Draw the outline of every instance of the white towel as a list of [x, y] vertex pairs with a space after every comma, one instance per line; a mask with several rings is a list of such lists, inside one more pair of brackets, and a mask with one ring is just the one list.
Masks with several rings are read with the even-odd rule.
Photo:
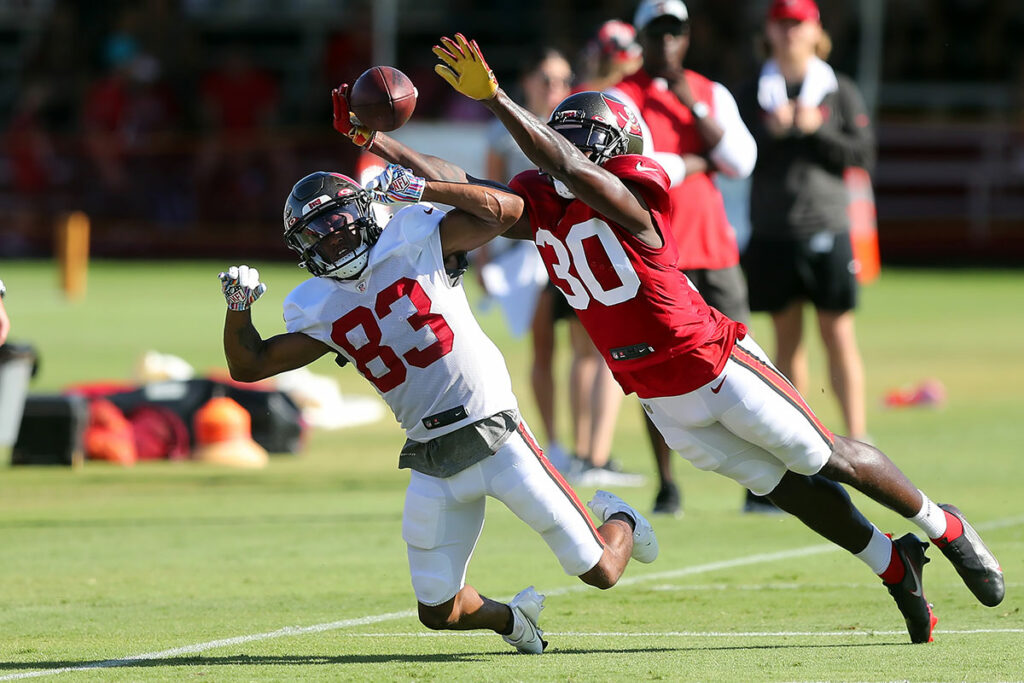
[[[838, 89], [838, 83], [835, 73], [829, 64], [817, 57], [811, 57], [797, 100], [800, 105], [818, 106], [828, 94]], [[770, 59], [763, 64], [758, 83], [758, 102], [764, 111], [773, 111], [788, 101], [785, 79], [780, 71], [776, 60]]]

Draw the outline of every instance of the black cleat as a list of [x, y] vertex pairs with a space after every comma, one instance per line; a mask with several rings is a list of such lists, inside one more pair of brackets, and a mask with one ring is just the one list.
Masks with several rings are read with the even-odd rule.
[[913, 643], [924, 643], [933, 641], [932, 631], [937, 621], [923, 592], [922, 573], [923, 565], [929, 561], [924, 552], [928, 545], [913, 534], [909, 533], [893, 542], [905, 569], [904, 577], [899, 583], [893, 584], [883, 583], [895, 601], [905, 620], [909, 634]]
[[986, 546], [977, 532], [967, 521], [962, 512], [951, 504], [939, 504], [940, 508], [959, 519], [963, 527], [963, 534], [945, 544], [935, 543], [952, 564], [966, 585], [982, 604], [991, 607], [998, 605], [1004, 598], [1005, 591], [1003, 574], [998, 561]]
[[655, 498], [653, 509], [653, 514], [667, 514], [677, 516], [681, 516], [682, 512], [681, 497], [680, 491], [675, 483], [671, 482], [667, 482], [662, 484]]

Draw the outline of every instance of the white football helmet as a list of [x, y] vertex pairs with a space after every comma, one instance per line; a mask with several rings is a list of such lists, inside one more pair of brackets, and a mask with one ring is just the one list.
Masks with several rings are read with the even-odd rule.
[[303, 178], [295, 184], [285, 204], [283, 218], [285, 243], [300, 255], [300, 265], [313, 275], [349, 279], [357, 277], [365, 268], [368, 261], [369, 250], [379, 238], [381, 230], [374, 217], [368, 193], [352, 178], [338, 173], [316, 172]]

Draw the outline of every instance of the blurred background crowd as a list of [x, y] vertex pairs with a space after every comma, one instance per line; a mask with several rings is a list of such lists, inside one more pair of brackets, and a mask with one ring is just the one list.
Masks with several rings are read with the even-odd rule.
[[[410, 75], [421, 93], [414, 121], [486, 122], [486, 110], [452, 92], [432, 71], [431, 47], [440, 35], [461, 31], [480, 41], [500, 81], [513, 83], [527, 49], [550, 44], [572, 58], [578, 78], [589, 40], [602, 22], [613, 18], [632, 21], [634, 0], [495, 0], [486, 3], [463, 0], [167, 0], [0, 0], [0, 212], [0, 257], [43, 256], [52, 253], [52, 224], [59, 213], [83, 209], [93, 221], [93, 254], [119, 256], [146, 255], [290, 257], [280, 242], [278, 217], [283, 196], [294, 179], [317, 168], [346, 169], [355, 154], [330, 128], [329, 90], [376, 63], [392, 63]], [[875, 120], [879, 158], [874, 172], [883, 259], [906, 262], [1020, 261], [1024, 253], [1024, 145], [1021, 138], [1024, 67], [1024, 4], [1016, 0], [821, 0], [821, 18], [835, 45], [829, 63], [855, 79]], [[692, 40], [686, 65], [735, 91], [756, 76], [760, 58], [757, 42], [769, 0], [690, 0]], [[245, 232], [249, 253], [238, 254], [237, 235]]]

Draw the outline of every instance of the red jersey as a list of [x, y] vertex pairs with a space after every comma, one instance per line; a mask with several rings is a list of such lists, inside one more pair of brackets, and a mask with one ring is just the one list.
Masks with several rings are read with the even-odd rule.
[[563, 292], [626, 394], [635, 392], [642, 398], [680, 395], [699, 388], [716, 377], [725, 363], [736, 339], [743, 336], [747, 329], [709, 306], [678, 268], [676, 247], [671, 232], [665, 229], [670, 213], [667, 175], [657, 162], [639, 155], [621, 155], [608, 160], [603, 167], [638, 190], [651, 211], [652, 218], [665, 243], [659, 248], [652, 248], [578, 199], [563, 199], [556, 192], [550, 178], [535, 170], [523, 172], [512, 179], [511, 188], [524, 197], [534, 236], [551, 281]]
[[[671, 229], [679, 246], [679, 269], [721, 269], [738, 265], [739, 257], [735, 235], [728, 221], [722, 196], [709, 173], [694, 173], [668, 191], [674, 206], [679, 209], [672, 214]], [[698, 132], [693, 114], [670, 90], [659, 86], [642, 68], [615, 86], [632, 100], [650, 130], [655, 151], [706, 156], [709, 150]], [[709, 106], [714, 115], [713, 82], [691, 70], [685, 70], [685, 77], [695, 97]]]

